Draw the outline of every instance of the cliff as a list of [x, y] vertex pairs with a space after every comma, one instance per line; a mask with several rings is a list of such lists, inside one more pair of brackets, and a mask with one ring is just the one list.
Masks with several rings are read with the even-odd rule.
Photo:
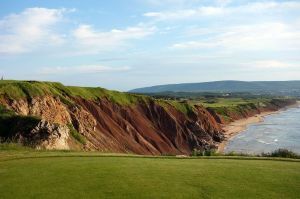
[[27, 81], [0, 81], [0, 136], [2, 141], [16, 141], [36, 148], [57, 149], [96, 150], [98, 151], [161, 155], [166, 154], [189, 154], [195, 149], [201, 150], [211, 148], [215, 148], [218, 143], [223, 140], [222, 130], [211, 113], [202, 106], [192, 106], [187, 103], [182, 103], [170, 101], [155, 100], [149, 97], [107, 90], [100, 88], [89, 88], [65, 86], [59, 83]]
[[247, 118], [264, 112], [268, 112], [277, 111], [288, 106], [291, 106], [296, 104], [298, 102], [294, 99], [286, 99], [280, 98], [282, 99], [261, 99], [255, 102], [251, 102], [242, 104], [238, 104], [233, 106], [223, 106], [211, 107], [207, 107], [207, 109], [219, 124], [227, 124], [236, 120]]

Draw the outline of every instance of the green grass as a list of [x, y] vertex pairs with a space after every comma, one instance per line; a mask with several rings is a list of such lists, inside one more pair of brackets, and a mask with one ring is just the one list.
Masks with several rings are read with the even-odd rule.
[[86, 87], [64, 86], [63, 84], [55, 82], [50, 82], [28, 81], [2, 80], [0, 83], [0, 97], [5, 97], [9, 99], [21, 99], [30, 98], [30, 99], [35, 97], [49, 95], [61, 98], [64, 103], [69, 104], [73, 104], [71, 97], [79, 97], [90, 100], [93, 100], [101, 98], [106, 98], [111, 101], [122, 105], [129, 105], [134, 104], [140, 101], [146, 101], [150, 99], [150, 97], [114, 91], [107, 90], [103, 88], [97, 87]]
[[34, 151], [34, 149], [30, 147], [27, 147], [23, 145], [18, 143], [8, 142], [3, 142], [5, 143], [1, 143], [0, 146], [0, 151], [4, 152], [3, 151], [6, 153], [12, 151]]
[[165, 102], [172, 106], [177, 110], [187, 115], [193, 112], [194, 112], [194, 105], [192, 105], [188, 102], [187, 101], [183, 102], [176, 101], [172, 100], [168, 100]]
[[164, 109], [168, 109], [170, 106], [183, 113], [186, 115], [188, 115], [195, 111], [195, 109], [194, 104], [193, 104], [188, 101], [169, 100], [162, 99], [156, 99], [155, 102], [159, 105], [163, 107]]
[[54, 152], [24, 152], [20, 154], [15, 151], [0, 151], [0, 198], [7, 198], [130, 198], [298, 198], [300, 193], [300, 161], [283, 161], [241, 158], [177, 158], [171, 157], [167, 158], [128, 156], [114, 156], [96, 153]]
[[271, 99], [265, 98], [253, 98], [249, 99], [239, 98], [213, 98], [211, 99], [205, 99], [195, 100], [191, 102], [194, 104], [201, 104], [206, 107], [214, 108], [223, 107], [235, 107], [241, 105], [254, 104], [258, 106], [266, 106], [270, 101], [271, 103]]

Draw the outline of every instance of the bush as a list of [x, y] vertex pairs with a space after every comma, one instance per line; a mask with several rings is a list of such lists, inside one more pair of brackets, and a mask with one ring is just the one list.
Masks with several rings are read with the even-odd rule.
[[26, 151], [33, 150], [33, 148], [27, 147], [19, 143], [7, 142], [3, 142], [5, 143], [0, 143], [0, 151], [8, 151], [10, 150], [15, 151]]
[[21, 135], [25, 138], [35, 126], [39, 123], [41, 119], [37, 117], [33, 116], [27, 116], [17, 115], [15, 112], [11, 111], [0, 105], [0, 137], [2, 141], [14, 141], [13, 139], [17, 137], [15, 136]]
[[192, 156], [215, 156], [219, 155], [216, 151], [216, 149], [204, 149], [202, 150], [194, 149], [192, 153]]
[[267, 157], [276, 157], [291, 158], [300, 158], [300, 155], [297, 154], [292, 151], [291, 151], [287, 149], [278, 149], [274, 151], [269, 153], [262, 153], [261, 157], [262, 156]]
[[68, 127], [70, 131], [71, 136], [80, 143], [84, 145], [85, 143], [86, 145], [86, 141], [84, 137], [85, 136], [83, 136], [74, 128], [72, 124], [69, 124]]
[[232, 152], [229, 152], [223, 155], [228, 156], [235, 156], [250, 157], [258, 157], [259, 155], [245, 153], [239, 152], [230, 151]]

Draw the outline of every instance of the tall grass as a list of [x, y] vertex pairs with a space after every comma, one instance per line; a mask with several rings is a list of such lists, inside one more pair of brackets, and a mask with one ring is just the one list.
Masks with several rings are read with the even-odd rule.
[[34, 149], [30, 147], [26, 146], [23, 145], [19, 143], [9, 142], [0, 142], [0, 151], [26, 151], [30, 150], [28, 151], [33, 151]]

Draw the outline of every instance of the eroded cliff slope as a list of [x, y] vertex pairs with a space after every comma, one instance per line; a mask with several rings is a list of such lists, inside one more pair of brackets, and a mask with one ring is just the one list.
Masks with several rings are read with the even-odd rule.
[[189, 154], [195, 149], [202, 149], [215, 148], [218, 143], [223, 140], [223, 134], [219, 125], [209, 111], [201, 106], [192, 106], [187, 103], [182, 103], [170, 101], [155, 100], [149, 97], [111, 91], [100, 88], [67, 87], [59, 83], [27, 81], [0, 81], [0, 136], [3, 141], [15, 141], [38, 148], [55, 149], [76, 149], [131, 153], [160, 155], [161, 154]]

